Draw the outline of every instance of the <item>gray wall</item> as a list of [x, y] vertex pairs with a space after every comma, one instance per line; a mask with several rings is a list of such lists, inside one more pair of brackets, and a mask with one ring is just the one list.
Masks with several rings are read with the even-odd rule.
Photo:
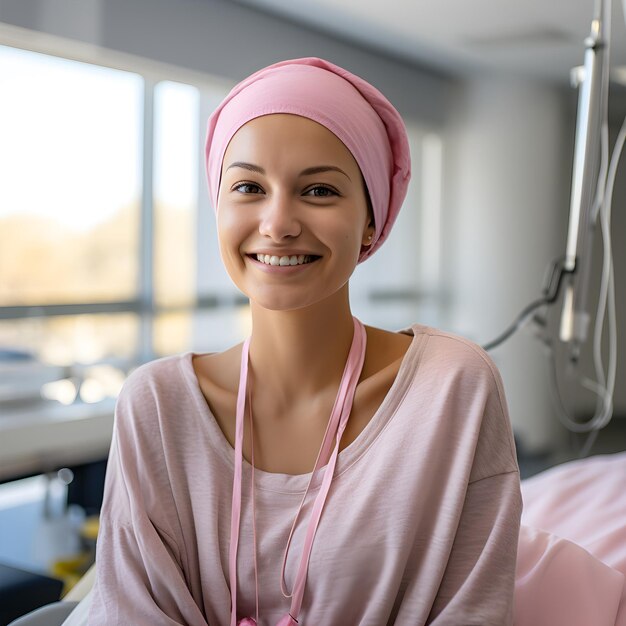
[[0, 22], [74, 39], [235, 80], [241, 79], [258, 69], [280, 60], [309, 56], [318, 56], [343, 66], [375, 84], [404, 115], [435, 124], [444, 122], [448, 105], [451, 80], [441, 75], [348, 43], [233, 2], [210, 0], [0, 0]]

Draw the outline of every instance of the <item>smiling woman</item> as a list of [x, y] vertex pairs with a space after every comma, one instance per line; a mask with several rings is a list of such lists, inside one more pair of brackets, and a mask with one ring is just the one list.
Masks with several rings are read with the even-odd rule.
[[209, 191], [217, 216], [220, 253], [229, 275], [250, 300], [253, 332], [245, 341], [221, 353], [177, 355], [146, 364], [130, 375], [119, 397], [98, 540], [96, 582], [89, 625], [166, 623], [196, 626], [399, 625], [410, 624], [503, 626], [512, 623], [513, 588], [521, 502], [516, 454], [500, 374], [484, 351], [465, 339], [418, 323], [398, 333], [363, 325], [351, 312], [348, 283], [357, 265], [371, 256], [386, 241], [406, 193], [411, 170], [406, 128], [398, 112], [375, 87], [344, 69], [316, 57], [281, 62], [257, 72], [235, 87], [209, 118], [206, 147]]
[[[243, 125], [230, 141], [225, 154], [218, 201], [218, 233], [222, 258], [233, 281], [251, 299], [251, 305], [273, 310], [301, 309], [331, 297], [348, 300], [348, 280], [354, 270], [362, 250], [367, 248], [374, 234], [373, 216], [368, 215], [366, 193], [358, 165], [349, 150], [331, 131], [313, 120], [293, 114], [274, 114], [256, 118]], [[254, 162], [254, 170], [241, 164]], [[293, 149], [285, 150], [284, 145], [291, 145]], [[291, 257], [297, 257], [292, 266]], [[323, 195], [313, 194], [321, 190]]]

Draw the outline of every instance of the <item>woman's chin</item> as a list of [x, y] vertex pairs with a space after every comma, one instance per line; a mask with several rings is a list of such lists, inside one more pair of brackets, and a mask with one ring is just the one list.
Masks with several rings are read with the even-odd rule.
[[268, 311], [281, 312], [285, 312], [303, 310], [316, 303], [310, 300], [304, 301], [300, 300], [298, 301], [294, 301], [290, 299], [263, 298], [256, 300], [250, 300], [259, 308]]

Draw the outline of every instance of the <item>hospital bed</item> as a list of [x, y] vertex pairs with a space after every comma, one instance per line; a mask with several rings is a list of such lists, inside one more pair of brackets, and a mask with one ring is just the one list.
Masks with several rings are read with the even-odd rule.
[[626, 451], [617, 454], [596, 456], [556, 466], [522, 482], [524, 509], [519, 540], [515, 595], [516, 626], [626, 626]]

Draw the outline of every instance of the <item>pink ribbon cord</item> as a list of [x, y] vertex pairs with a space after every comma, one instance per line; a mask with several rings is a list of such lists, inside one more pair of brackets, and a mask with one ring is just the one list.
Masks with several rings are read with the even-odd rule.
[[[354, 330], [352, 343], [337, 395], [311, 476], [291, 529], [284, 556], [281, 572], [281, 591], [286, 598], [292, 597], [290, 613], [281, 618], [277, 626], [296, 626], [303, 598], [312, 546], [324, 505], [327, 498], [337, 461], [341, 439], [350, 415], [356, 389], [364, 362], [366, 347], [366, 334], [364, 326], [357, 318], [353, 316]], [[229, 556], [231, 597], [231, 626], [237, 626], [236, 609], [236, 561], [240, 523], [241, 503], [242, 450], [246, 391], [247, 387], [250, 337], [244, 343], [242, 351], [240, 378], [237, 402], [234, 481], [232, 507], [230, 552]], [[335, 440], [335, 446], [325, 471], [320, 490], [316, 498], [308, 525], [302, 555], [291, 595], [285, 592], [284, 575], [288, 552], [297, 521], [314, 477], [318, 469], [322, 468], [331, 448], [333, 436]], [[257, 622], [251, 618], [245, 618], [239, 622], [240, 626], [256, 625], [258, 620], [258, 584], [256, 576], [256, 535], [255, 538], [255, 575], [257, 611]], [[254, 483], [254, 458], [251, 477]]]
[[247, 384], [249, 347], [251, 338], [247, 338], [243, 345], [241, 363], [239, 384], [236, 411], [235, 462], [234, 471], [233, 492], [231, 512], [231, 537], [229, 557], [229, 572], [231, 595], [231, 626], [236, 626], [236, 596], [237, 590], [236, 563], [240, 525], [241, 503], [242, 467], [243, 456], [242, 452], [244, 423], [243, 416], [245, 409], [245, 400]]

